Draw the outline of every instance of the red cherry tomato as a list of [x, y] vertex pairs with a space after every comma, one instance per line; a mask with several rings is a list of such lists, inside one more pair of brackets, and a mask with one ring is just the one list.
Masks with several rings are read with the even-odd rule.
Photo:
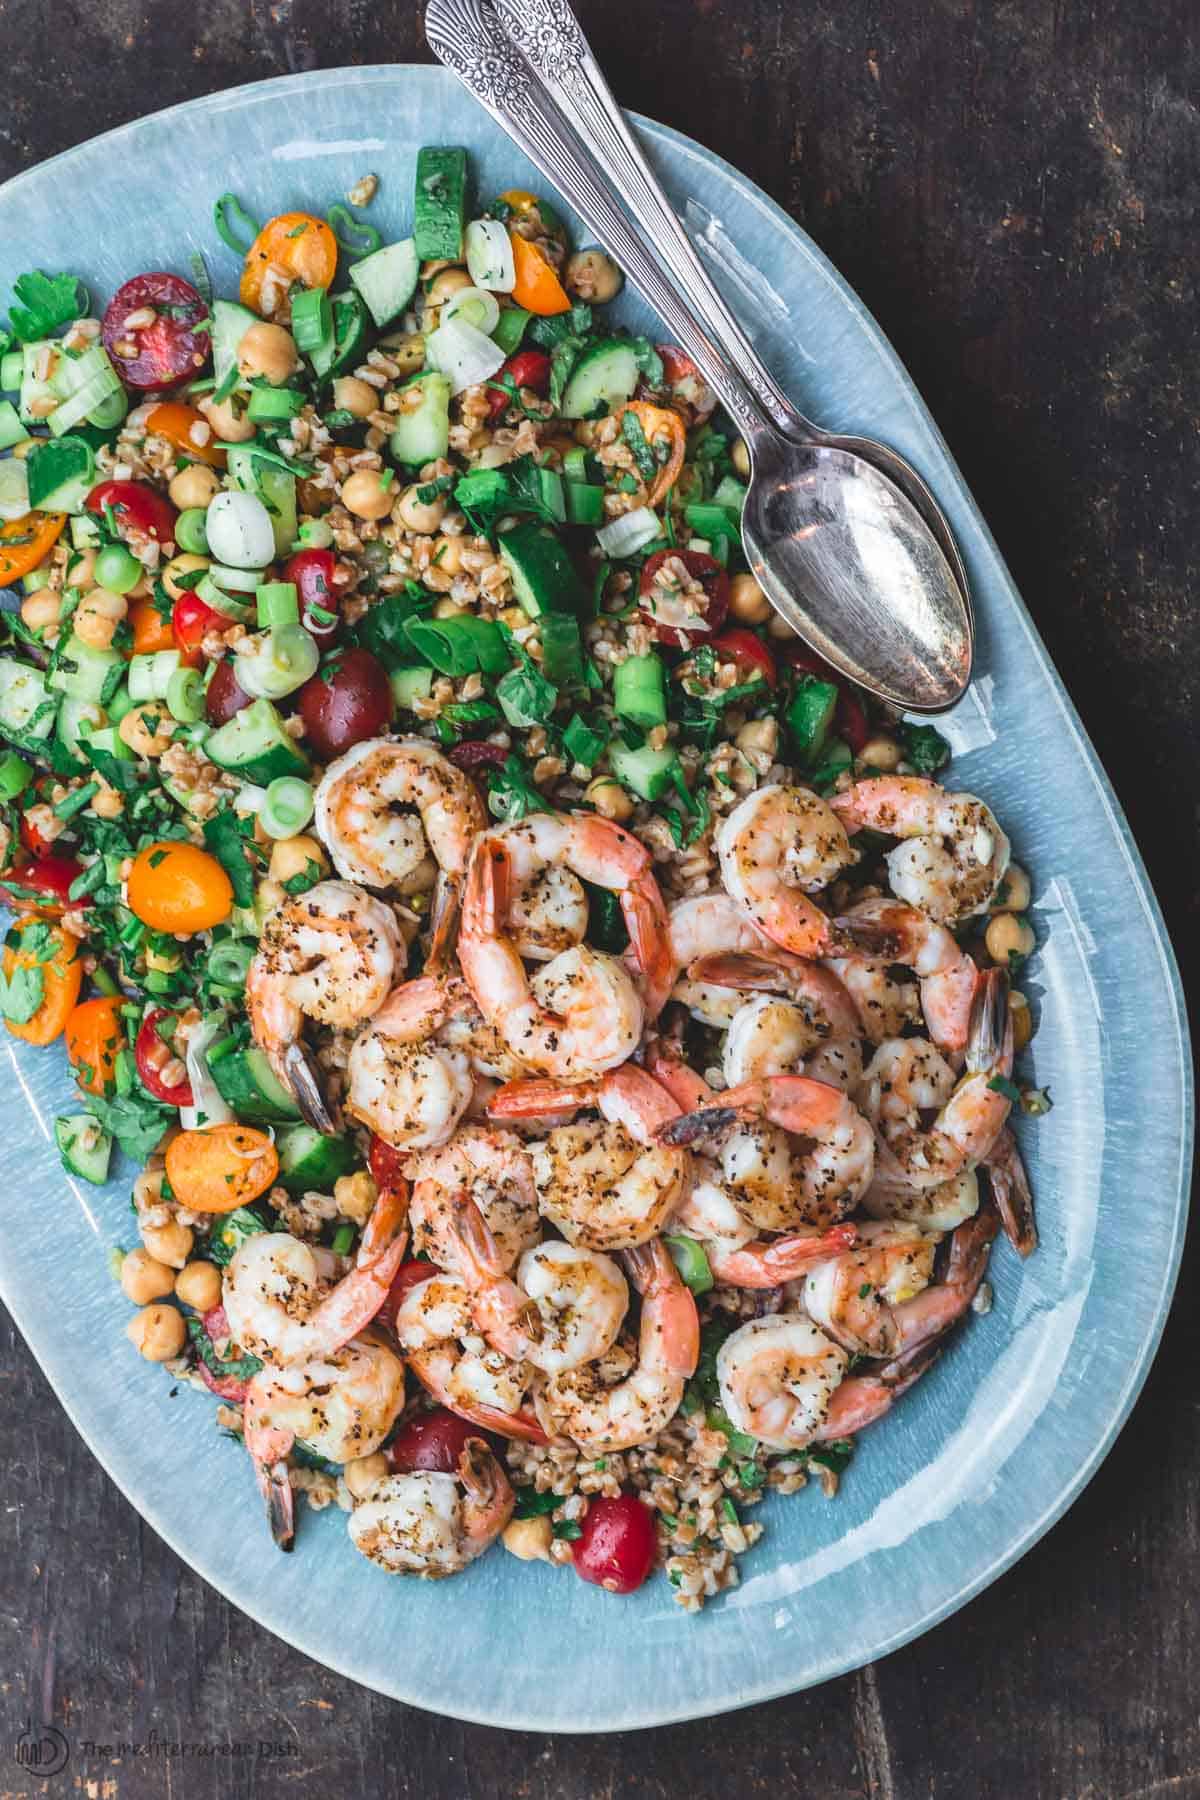
[[52, 840], [46, 839], [27, 814], [22, 814], [19, 826], [21, 841], [33, 857], [41, 858], [49, 852]]
[[177, 513], [171, 503], [144, 482], [109, 480], [99, 484], [89, 493], [86, 503], [87, 510], [98, 515], [104, 513], [107, 506], [112, 509], [120, 536], [131, 539], [146, 538], [163, 545], [173, 543]]
[[774, 687], [777, 679], [777, 668], [774, 656], [762, 640], [751, 631], [741, 628], [732, 628], [712, 640], [712, 648], [717, 654], [734, 660], [737, 666], [739, 682], [747, 682], [759, 675], [769, 686]]
[[445, 1408], [437, 1407], [431, 1411], [415, 1415], [395, 1436], [384, 1451], [391, 1468], [401, 1472], [416, 1470], [433, 1471], [451, 1474], [457, 1470], [463, 1449], [469, 1440], [480, 1436], [479, 1428]]
[[632, 1493], [623, 1493], [615, 1498], [592, 1499], [582, 1527], [582, 1534], [572, 1545], [575, 1570], [582, 1578], [615, 1593], [630, 1593], [641, 1585], [653, 1566], [657, 1544], [654, 1514]]
[[[652, 554], [643, 565], [640, 583], [640, 605], [649, 618], [659, 642], [678, 649], [696, 648], [697, 642], [711, 642], [709, 634], [719, 630], [728, 613], [730, 601], [730, 584], [724, 569], [716, 559], [702, 552], [666, 549]], [[687, 634], [673, 626], [660, 622], [653, 611], [655, 578], [658, 571], [669, 557], [683, 562], [688, 573], [704, 590], [704, 614]]]
[[[200, 1358], [196, 1364], [196, 1369], [205, 1385], [214, 1393], [233, 1404], [242, 1404], [247, 1396], [248, 1380], [232, 1376], [216, 1376]], [[229, 1338], [230, 1329], [223, 1305], [219, 1305], [202, 1315], [202, 1322], [209, 1339], [215, 1344]]]
[[[506, 374], [511, 374], [517, 388], [528, 388], [543, 397], [547, 392], [550, 378], [550, 358], [546, 353], [536, 350], [525, 350], [517, 353], [506, 361], [494, 381], [500, 382]], [[510, 403], [508, 393], [493, 386], [489, 391], [489, 411], [491, 420], [499, 419]]]
[[866, 713], [856, 694], [849, 686], [842, 684], [839, 690], [839, 697], [833, 723], [833, 735], [844, 740], [855, 755], [859, 754], [869, 738], [870, 728]]
[[355, 744], [385, 732], [392, 717], [392, 695], [387, 675], [381, 663], [369, 651], [356, 647], [343, 652], [335, 652], [326, 665], [299, 690], [298, 703], [306, 734], [317, 756], [326, 761], [336, 758]]
[[189, 666], [196, 666], [203, 661], [202, 646], [203, 639], [212, 632], [221, 632], [229, 628], [233, 621], [207, 604], [195, 592], [187, 591], [174, 604], [172, 615], [172, 632], [183, 663]]
[[[333, 580], [336, 558], [329, 549], [313, 548], [301, 551], [292, 556], [285, 565], [282, 579], [297, 586], [301, 622], [318, 643], [324, 645], [336, 636], [341, 621], [337, 618], [338, 597]], [[327, 622], [311, 617], [313, 607], [335, 616]]]
[[75, 858], [51, 853], [39, 856], [36, 860], [8, 872], [0, 881], [0, 887], [11, 892], [13, 900], [19, 905], [26, 904], [25, 896], [33, 892], [52, 907], [64, 907], [69, 904], [69, 888], [83, 871], [82, 866]]
[[[196, 333], [195, 326], [208, 317], [208, 307], [192, 284], [168, 272], [152, 272], [139, 275], [120, 286], [101, 319], [103, 344], [126, 386], [141, 390], [169, 388], [186, 379], [197, 377], [206, 365], [210, 352], [209, 335]], [[148, 307], [158, 315], [148, 326], [132, 327], [126, 321]]]
[[226, 658], [216, 665], [206, 691], [206, 716], [209, 723], [216, 727], [228, 722], [238, 712], [251, 703], [251, 696], [247, 695], [236, 679], [234, 659]]
[[458, 767], [468, 772], [494, 767], [501, 768], [512, 751], [496, 744], [472, 741], [457, 745], [447, 751], [448, 759]]
[[175, 1054], [163, 1041], [156, 1030], [159, 1022], [172, 1016], [166, 1009], [154, 1009], [144, 1016], [135, 1041], [134, 1053], [137, 1072], [143, 1085], [154, 1098], [172, 1106], [191, 1106], [193, 1102], [192, 1087], [186, 1078], [171, 1087], [163, 1081], [160, 1070]]
[[683, 402], [697, 421], [707, 418], [715, 408], [716, 397], [704, 380], [692, 358], [675, 345], [657, 344], [655, 348], [663, 364], [665, 384], [670, 388], [674, 400]]
[[410, 1260], [402, 1264], [393, 1278], [387, 1295], [375, 1319], [394, 1330], [396, 1313], [410, 1289], [423, 1283], [438, 1273], [434, 1265], [426, 1261]]

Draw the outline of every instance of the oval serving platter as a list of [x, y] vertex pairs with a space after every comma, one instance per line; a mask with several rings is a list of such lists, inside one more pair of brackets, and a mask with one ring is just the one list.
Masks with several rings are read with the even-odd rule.
[[[688, 138], [639, 119], [646, 147], [719, 283], [803, 408], [830, 428], [882, 437], [914, 461], [945, 506], [970, 568], [980, 634], [976, 681], [943, 727], [954, 748], [953, 781], [990, 801], [1033, 877], [1038, 950], [1023, 979], [1042, 1015], [1028, 1070], [1054, 1097], [1050, 1117], [1020, 1128], [1037, 1200], [1042, 1247], [1024, 1266], [1003, 1242], [993, 1254], [994, 1309], [970, 1322], [935, 1368], [886, 1420], [865, 1435], [834, 1503], [810, 1489], [754, 1510], [767, 1532], [743, 1561], [743, 1585], [689, 1617], [661, 1577], [621, 1600], [544, 1565], [519, 1564], [498, 1549], [458, 1579], [434, 1584], [389, 1579], [351, 1551], [340, 1513], [303, 1514], [296, 1555], [273, 1551], [244, 1453], [214, 1429], [213, 1408], [134, 1357], [122, 1333], [127, 1309], [106, 1268], [109, 1247], [129, 1240], [129, 1168], [105, 1190], [84, 1190], [64, 1174], [51, 1139], [52, 1117], [74, 1101], [64, 1059], [3, 1040], [0, 1292], [73, 1421], [129, 1500], [180, 1555], [243, 1610], [314, 1658], [390, 1697], [473, 1721], [541, 1731], [623, 1730], [720, 1712], [819, 1682], [894, 1649], [961, 1606], [1014, 1562], [1062, 1513], [1097, 1468], [1129, 1412], [1154, 1354], [1175, 1280], [1185, 1218], [1192, 1129], [1191, 1068], [1179, 981], [1156, 901], [1116, 800], [974, 503], [905, 371], [869, 314], [804, 233], [751, 183]], [[477, 195], [540, 183], [537, 174], [444, 70], [375, 66], [286, 77], [187, 103], [102, 136], [17, 177], [0, 191], [0, 294], [28, 267], [79, 272], [101, 301], [140, 268], [188, 269], [190, 252], [204, 252], [221, 293], [235, 290], [237, 263], [209, 226], [213, 198], [231, 188], [259, 218], [298, 205], [321, 211], [368, 171], [382, 178], [369, 218], [391, 239], [408, 231], [415, 152], [424, 142], [466, 145]], [[1122, 1213], [1137, 1193], [1139, 1256], [1130, 1260]], [[644, 326], [652, 317], [629, 296], [623, 314]]]

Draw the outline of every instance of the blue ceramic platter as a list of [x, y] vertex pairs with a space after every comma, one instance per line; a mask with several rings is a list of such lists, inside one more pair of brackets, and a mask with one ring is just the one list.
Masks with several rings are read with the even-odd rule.
[[[128, 1311], [105, 1266], [109, 1246], [130, 1241], [129, 1170], [102, 1192], [68, 1181], [50, 1139], [53, 1116], [73, 1102], [63, 1057], [2, 1043], [0, 1290], [71, 1417], [122, 1491], [175, 1550], [248, 1614], [310, 1655], [388, 1696], [466, 1719], [538, 1731], [627, 1729], [717, 1712], [811, 1685], [890, 1651], [958, 1608], [1014, 1562], [1065, 1511], [1109, 1449], [1145, 1378], [1172, 1292], [1183, 1231], [1191, 1144], [1190, 1062], [1179, 981], [1158, 908], [1120, 809], [970, 495], [911, 382], [871, 317], [801, 230], [736, 171], [686, 138], [640, 120], [646, 147], [720, 284], [803, 409], [831, 428], [885, 438], [915, 462], [945, 506], [970, 566], [979, 625], [978, 679], [944, 727], [955, 748], [955, 782], [990, 801], [1033, 877], [1039, 949], [1025, 980], [1042, 1015], [1031, 1070], [1054, 1098], [1052, 1115], [1020, 1132], [1037, 1197], [1042, 1247], [1025, 1266], [1001, 1243], [992, 1260], [995, 1301], [888, 1420], [866, 1435], [835, 1504], [810, 1489], [759, 1509], [767, 1533], [745, 1562], [742, 1586], [695, 1617], [684, 1616], [661, 1578], [621, 1601], [543, 1564], [521, 1565], [499, 1550], [459, 1579], [432, 1585], [387, 1578], [351, 1550], [340, 1513], [303, 1514], [298, 1553], [284, 1558], [272, 1549], [244, 1454], [214, 1430], [211, 1406], [135, 1358], [121, 1332]], [[260, 219], [293, 206], [321, 211], [370, 170], [383, 178], [370, 218], [391, 238], [409, 230], [413, 158], [423, 142], [466, 144], [480, 196], [540, 179], [449, 75], [433, 68], [380, 67], [304, 74], [212, 96], [120, 129], [27, 172], [0, 190], [0, 294], [25, 267], [78, 271], [101, 299], [141, 268], [187, 269], [191, 251], [205, 252], [220, 292], [235, 292], [237, 265], [209, 227], [212, 198], [231, 188]], [[629, 298], [630, 322], [651, 317]]]

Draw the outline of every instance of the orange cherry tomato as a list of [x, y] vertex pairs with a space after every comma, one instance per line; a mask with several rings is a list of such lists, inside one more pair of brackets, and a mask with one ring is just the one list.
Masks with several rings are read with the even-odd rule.
[[[147, 431], [164, 438], [191, 460], [205, 463], [216, 468], [225, 468], [227, 454], [212, 441], [212, 428], [196, 408], [178, 401], [167, 401], [156, 406], [147, 417], [146, 424]], [[191, 435], [193, 427], [198, 425], [202, 427], [208, 441], [199, 444]]]
[[144, 600], [133, 603], [128, 614], [132, 633], [132, 654], [149, 654], [174, 649], [176, 645], [170, 618], [164, 618], [152, 600]]
[[337, 241], [331, 228], [324, 220], [303, 212], [288, 212], [269, 220], [247, 252], [240, 284], [240, 298], [243, 305], [260, 312], [264, 277], [269, 267], [279, 269], [294, 281], [299, 280], [306, 288], [327, 287], [332, 283], [337, 261]]
[[248, 1204], [272, 1187], [278, 1171], [278, 1158], [273, 1143], [265, 1133], [240, 1124], [228, 1123], [202, 1129], [183, 1131], [173, 1138], [166, 1151], [166, 1171], [175, 1199], [194, 1211], [224, 1214]]
[[136, 916], [151, 929], [174, 934], [193, 934], [226, 921], [233, 907], [233, 889], [228, 875], [214, 856], [187, 842], [165, 840], [145, 846], [136, 857], [127, 882], [128, 904]]
[[618, 416], [630, 411], [638, 419], [647, 443], [658, 459], [660, 447], [665, 441], [667, 448], [667, 455], [649, 489], [646, 504], [652, 508], [660, 504], [675, 483], [682, 469], [686, 448], [686, 431], [680, 415], [671, 408], [659, 407], [645, 401], [633, 400], [622, 407]]
[[113, 1081], [117, 1054], [126, 1045], [121, 1010], [124, 1000], [119, 996], [99, 996], [75, 1005], [66, 1023], [65, 1038], [68, 1059], [77, 1072], [77, 1083], [83, 1091], [103, 1096]]
[[571, 302], [552, 265], [538, 246], [512, 230], [509, 234], [513, 252], [516, 280], [512, 293], [513, 302], [533, 313], [544, 316], [570, 311]]
[[10, 585], [38, 566], [60, 535], [66, 522], [66, 514], [32, 512], [0, 526], [0, 588]]
[[18, 969], [36, 970], [42, 979], [43, 989], [40, 1002], [30, 1018], [24, 1022], [5, 1019], [9, 1033], [33, 1045], [45, 1046], [61, 1035], [77, 1002], [83, 978], [79, 941], [60, 927], [34, 917], [25, 917], [12, 928], [21, 938], [16, 946], [4, 948], [3, 973], [9, 981]]

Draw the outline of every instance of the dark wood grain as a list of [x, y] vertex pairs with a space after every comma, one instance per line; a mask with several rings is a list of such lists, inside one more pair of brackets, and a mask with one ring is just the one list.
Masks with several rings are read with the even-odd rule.
[[[691, 133], [748, 171], [810, 231], [863, 296], [906, 359], [968, 478], [1119, 791], [1155, 879], [1189, 979], [1195, 974], [1199, 515], [1196, 466], [1196, 249], [1200, 219], [1200, 65], [1196, 0], [746, 0], [590, 0], [580, 11], [622, 100]], [[56, 1719], [78, 1746], [70, 1769], [42, 1787], [112, 1800], [170, 1793], [201, 1800], [304, 1791], [332, 1800], [368, 1795], [579, 1800], [594, 1796], [806, 1794], [825, 1800], [1168, 1800], [1200, 1796], [1200, 1662], [1196, 1626], [1198, 1440], [1193, 1382], [1200, 1341], [1187, 1272], [1161, 1355], [1128, 1430], [1078, 1505], [1035, 1551], [962, 1614], [871, 1670], [741, 1715], [624, 1738], [544, 1739], [461, 1726], [398, 1707], [329, 1674], [256, 1628], [177, 1562], [118, 1495], [63, 1416], [11, 1328], [0, 1334], [3, 1494], [0, 1521], [0, 1795], [38, 1791], [9, 1752], [26, 1715]], [[354, 61], [424, 58], [417, 5], [389, 0], [211, 0], [203, 8], [109, 0], [55, 7], [50, 56], [42, 0], [0, 0], [0, 176], [154, 107], [265, 75]], [[82, 1755], [83, 1742], [148, 1741], [148, 1737], [284, 1744], [288, 1754], [190, 1760]], [[1129, 1193], [1132, 1255], [1142, 1195]]]

